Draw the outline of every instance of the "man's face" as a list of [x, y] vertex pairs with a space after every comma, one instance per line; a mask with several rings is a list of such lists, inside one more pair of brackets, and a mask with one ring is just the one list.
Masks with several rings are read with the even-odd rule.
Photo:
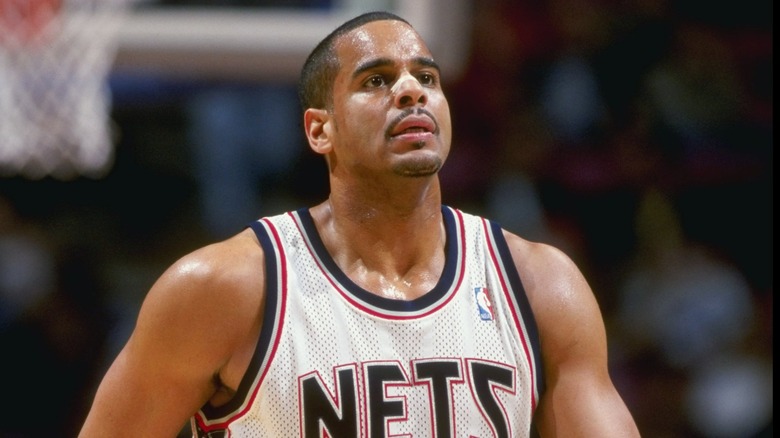
[[341, 37], [335, 46], [341, 67], [334, 84], [330, 126], [333, 149], [331, 164], [335, 172], [339, 172], [338, 166], [345, 166], [346, 171], [365, 172], [364, 176], [375, 177], [387, 172], [402, 176], [417, 177], [435, 175], [448, 155], [451, 138], [451, 124], [448, 104], [441, 88], [440, 72], [424, 42], [411, 27], [401, 21], [376, 21], [360, 27]]

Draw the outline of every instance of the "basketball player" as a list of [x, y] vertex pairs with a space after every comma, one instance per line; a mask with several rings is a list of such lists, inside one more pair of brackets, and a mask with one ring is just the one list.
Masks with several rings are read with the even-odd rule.
[[633, 419], [608, 375], [605, 330], [598, 305], [585, 279], [570, 259], [554, 248], [524, 240], [492, 222], [441, 204], [438, 172], [447, 157], [451, 139], [450, 113], [440, 85], [440, 71], [422, 39], [404, 19], [386, 13], [371, 13], [345, 23], [316, 47], [304, 65], [300, 85], [305, 130], [310, 147], [327, 160], [331, 193], [323, 204], [261, 219], [236, 236], [186, 255], [164, 273], [145, 298], [134, 332], [101, 383], [80, 437], [175, 437], [189, 417], [194, 437], [527, 437], [537, 430], [543, 437], [638, 437]]

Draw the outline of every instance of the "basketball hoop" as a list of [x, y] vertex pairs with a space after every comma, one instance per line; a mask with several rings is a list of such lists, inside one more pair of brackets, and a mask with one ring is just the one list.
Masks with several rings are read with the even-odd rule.
[[0, 42], [5, 44], [14, 42], [21, 43], [30, 43], [38, 38], [59, 11], [62, 5], [62, 0], [0, 0]]
[[113, 161], [113, 144], [110, 126], [110, 98], [106, 81], [116, 53], [116, 33], [131, 0], [0, 0], [0, 176], [22, 176], [33, 180], [49, 176], [61, 179], [69, 179], [79, 176], [99, 177], [107, 172]]

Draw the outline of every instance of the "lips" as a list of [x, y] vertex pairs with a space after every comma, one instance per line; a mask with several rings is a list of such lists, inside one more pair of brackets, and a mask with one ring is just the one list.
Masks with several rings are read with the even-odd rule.
[[407, 134], [419, 134], [434, 133], [436, 130], [436, 124], [430, 117], [413, 115], [404, 118], [390, 129], [390, 136], [395, 137]]

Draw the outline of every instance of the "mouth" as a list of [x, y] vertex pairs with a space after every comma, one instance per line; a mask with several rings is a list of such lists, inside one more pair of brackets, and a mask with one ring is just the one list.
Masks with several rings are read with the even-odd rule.
[[417, 136], [427, 134], [431, 134], [432, 132], [430, 129], [422, 127], [412, 127], [405, 129], [401, 130], [391, 135], [391, 138], [395, 138], [403, 136]]
[[432, 135], [437, 133], [438, 127], [432, 116], [422, 111], [418, 110], [418, 114], [413, 115], [403, 114], [392, 123], [389, 130], [389, 138], [401, 138], [418, 139]]

